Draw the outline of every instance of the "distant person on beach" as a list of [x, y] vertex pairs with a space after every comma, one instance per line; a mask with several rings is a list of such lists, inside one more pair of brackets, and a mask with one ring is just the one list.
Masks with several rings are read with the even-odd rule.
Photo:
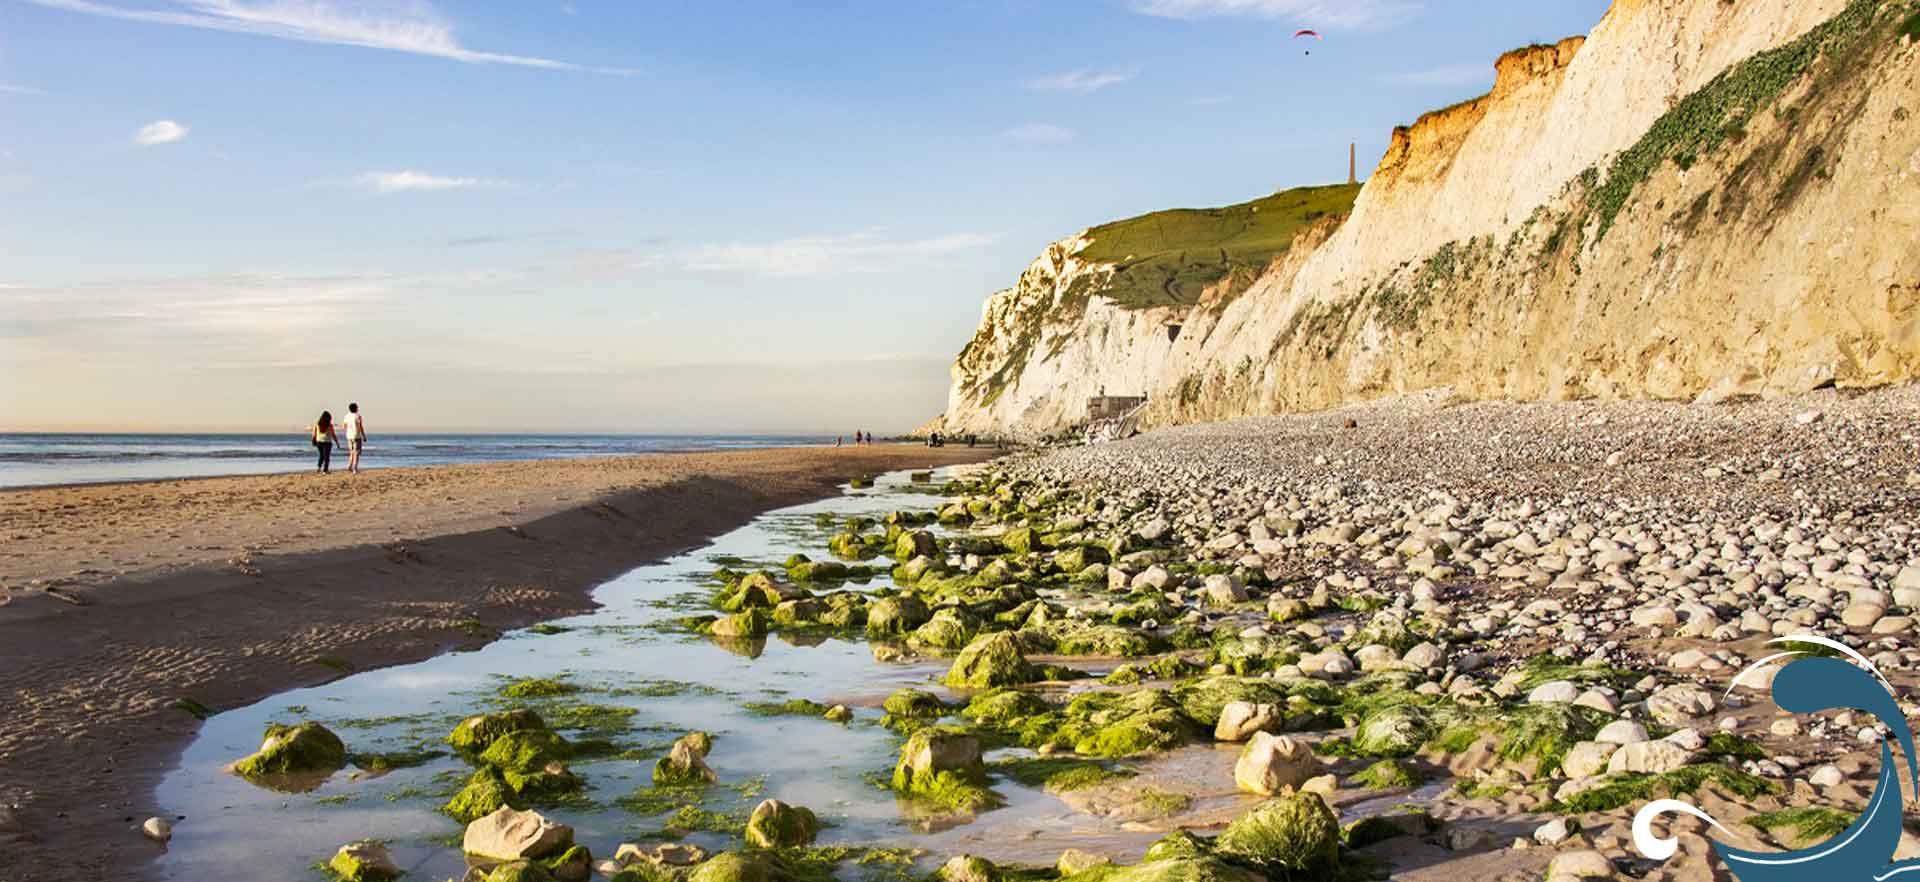
[[350, 403], [345, 421], [349, 456], [348, 472], [358, 474], [361, 453], [365, 440], [365, 433], [363, 419], [359, 411], [357, 403]]
[[316, 422], [311, 428], [311, 440], [318, 452], [317, 471], [330, 474], [330, 460], [332, 449], [339, 440], [333, 423], [330, 411], [323, 411]]
[[836, 448], [842, 447], [844, 442], [844, 436], [836, 436], [836, 440], [835, 445]]

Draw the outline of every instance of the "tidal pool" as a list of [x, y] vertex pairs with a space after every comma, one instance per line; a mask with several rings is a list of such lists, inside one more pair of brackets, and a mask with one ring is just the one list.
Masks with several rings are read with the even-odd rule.
[[[874, 783], [891, 773], [901, 739], [876, 724], [885, 695], [907, 685], [955, 696], [933, 683], [949, 666], [943, 658], [880, 663], [865, 640], [780, 637], [724, 645], [678, 628], [675, 619], [708, 611], [716, 566], [774, 568], [796, 551], [824, 560], [826, 540], [846, 517], [934, 507], [939, 501], [901, 472], [824, 501], [770, 512], [696, 551], [634, 570], [596, 589], [599, 611], [508, 634], [481, 649], [349, 676], [320, 687], [292, 691], [211, 718], [157, 791], [165, 811], [185, 816], [159, 866], [163, 878], [244, 880], [320, 878], [316, 865], [351, 840], [383, 839], [412, 879], [460, 878], [468, 868], [458, 845], [462, 825], [438, 811], [473, 769], [447, 752], [416, 766], [375, 775], [350, 766], [305, 793], [276, 793], [223, 770], [256, 749], [269, 722], [322, 721], [357, 755], [443, 750], [442, 737], [465, 716], [515, 706], [533, 706], [571, 740], [609, 740], [605, 756], [571, 764], [588, 783], [584, 794], [536, 809], [572, 827], [597, 858], [610, 857], [619, 843], [645, 840], [660, 831], [673, 808], [621, 800], [650, 789], [652, 763], [682, 733], [702, 729], [716, 735], [708, 762], [722, 778], [700, 804], [707, 810], [741, 819], [760, 800], [771, 796], [815, 810], [827, 824], [820, 843], [924, 848], [929, 862], [966, 851], [1000, 862], [1050, 863], [1068, 846], [1132, 861], [1162, 831], [1076, 810], [1058, 797], [998, 775], [993, 785], [1009, 804], [964, 823], [930, 821]], [[1230, 817], [1250, 802], [1232, 792], [1232, 751], [1201, 746], [1135, 765], [1143, 775]], [[811, 716], [756, 716], [742, 705], [793, 698], [848, 704], [857, 718], [846, 726]], [[530, 700], [503, 699], [499, 689], [513, 679], [558, 678], [582, 691]], [[714, 851], [737, 845], [737, 836], [695, 831], [682, 839]], [[1082, 661], [1075, 666], [1098, 673], [1114, 664]], [[891, 584], [883, 572], [856, 591]], [[849, 864], [841, 872], [854, 879], [862, 869]], [[988, 759], [1027, 753], [999, 750]]]

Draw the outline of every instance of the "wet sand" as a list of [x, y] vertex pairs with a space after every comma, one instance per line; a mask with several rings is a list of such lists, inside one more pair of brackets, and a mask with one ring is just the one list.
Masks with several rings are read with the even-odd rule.
[[762, 511], [825, 496], [850, 477], [989, 458], [992, 450], [881, 445], [867, 448], [794, 449], [381, 470], [354, 476], [278, 475], [0, 491], [0, 583], [8, 587], [0, 613], [0, 780], [0, 882], [141, 876], [158, 848], [138, 834], [139, 823], [157, 812], [152, 789], [200, 725], [195, 715], [176, 706], [184, 699], [219, 712], [277, 692], [485, 642], [502, 629], [585, 610], [589, 589], [629, 568], [697, 545]]

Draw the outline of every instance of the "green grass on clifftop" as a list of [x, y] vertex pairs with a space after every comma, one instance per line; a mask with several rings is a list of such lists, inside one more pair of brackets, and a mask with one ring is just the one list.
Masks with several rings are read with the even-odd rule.
[[1172, 209], [1094, 227], [1087, 233], [1092, 242], [1077, 255], [1083, 260], [1112, 263], [1119, 267], [1108, 285], [1097, 293], [1129, 308], [1196, 304], [1204, 288], [1240, 271], [1250, 280], [1274, 257], [1287, 251], [1297, 233], [1316, 220], [1350, 211], [1361, 186], [1343, 184], [1290, 189], [1248, 202], [1215, 209]]

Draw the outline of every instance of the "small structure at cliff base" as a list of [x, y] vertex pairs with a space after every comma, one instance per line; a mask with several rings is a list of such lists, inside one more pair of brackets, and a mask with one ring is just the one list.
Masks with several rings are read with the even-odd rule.
[[1087, 419], [1093, 421], [1115, 418], [1123, 415], [1144, 404], [1147, 400], [1145, 396], [1115, 396], [1099, 395], [1088, 398]]

